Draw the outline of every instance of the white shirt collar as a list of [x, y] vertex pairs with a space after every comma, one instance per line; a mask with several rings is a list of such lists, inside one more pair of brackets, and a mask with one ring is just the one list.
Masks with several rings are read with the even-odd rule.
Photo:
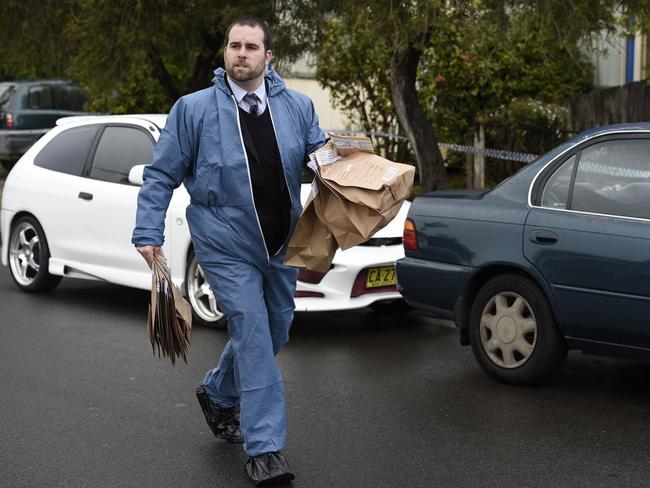
[[[229, 85], [234, 95], [238, 105], [242, 106], [242, 101], [244, 97], [248, 92], [241, 87], [236, 83], [232, 81], [229, 77], [226, 77]], [[260, 84], [254, 92], [258, 97], [261, 103], [260, 104], [261, 107], [265, 107], [267, 97], [265, 84], [263, 79]], [[249, 107], [241, 107], [247, 109]]]

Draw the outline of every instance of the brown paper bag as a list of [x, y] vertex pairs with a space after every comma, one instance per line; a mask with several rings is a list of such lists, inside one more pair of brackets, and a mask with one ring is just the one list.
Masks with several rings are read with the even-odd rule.
[[152, 272], [151, 302], [148, 310], [147, 329], [152, 348], [152, 354], [169, 358], [173, 367], [177, 357], [181, 357], [187, 365], [186, 353], [191, 341], [191, 329], [192, 313], [190, 304], [184, 299], [180, 291], [172, 282], [170, 270], [167, 266], [164, 256], [155, 254]]
[[317, 164], [313, 190], [291, 238], [285, 264], [323, 272], [328, 271], [337, 248], [347, 249], [364, 242], [396, 216], [404, 200], [409, 196], [413, 182], [415, 170], [413, 166], [395, 163], [374, 154], [371, 141], [365, 137], [349, 137], [331, 136], [333, 140], [312, 154], [312, 161]]
[[413, 166], [393, 162], [377, 155], [363, 152], [358, 152], [325, 166], [319, 167], [319, 176], [331, 189], [351, 202], [360, 204], [375, 210], [381, 213], [395, 206], [395, 204], [406, 199], [410, 194], [414, 179], [415, 170]]
[[337, 249], [337, 243], [329, 229], [320, 221], [315, 212], [314, 205], [314, 191], [309, 197], [289, 241], [285, 262], [288, 265], [325, 273], [329, 271], [332, 261]]

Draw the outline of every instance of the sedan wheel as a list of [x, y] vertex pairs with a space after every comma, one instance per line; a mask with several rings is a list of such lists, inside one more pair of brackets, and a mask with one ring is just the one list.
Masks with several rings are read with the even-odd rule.
[[50, 275], [48, 269], [50, 254], [43, 230], [37, 221], [32, 216], [27, 216], [18, 220], [12, 228], [9, 239], [9, 262], [12, 278], [19, 288], [25, 291], [32, 292], [48, 291], [56, 287], [60, 281], [62, 277]]
[[496, 277], [489, 281], [480, 289], [473, 302], [470, 314], [469, 333], [473, 351], [478, 362], [488, 375], [499, 381], [514, 384], [535, 384], [549, 378], [559, 367], [567, 354], [567, 347], [562, 334], [556, 326], [552, 312], [545, 295], [539, 287], [529, 279], [517, 274], [505, 274]]
[[196, 258], [193, 252], [191, 253], [186, 277], [187, 293], [193, 312], [193, 321], [207, 327], [220, 328], [225, 328], [227, 324], [227, 320], [224, 314], [220, 309], [214, 295]]
[[481, 343], [491, 360], [500, 367], [509, 368], [519, 367], [529, 359], [535, 346], [537, 325], [529, 303], [520, 295], [513, 292], [502, 292], [493, 296], [484, 308], [480, 320], [480, 327]]

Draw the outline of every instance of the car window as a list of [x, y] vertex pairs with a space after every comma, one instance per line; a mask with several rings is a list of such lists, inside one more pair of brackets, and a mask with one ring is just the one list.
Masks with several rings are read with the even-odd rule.
[[650, 140], [631, 140], [608, 141], [590, 146], [582, 151], [578, 164], [571, 200], [570, 209], [602, 214], [646, 218], [650, 218], [650, 158]]
[[65, 88], [68, 93], [69, 106], [69, 110], [76, 111], [83, 111], [85, 102], [85, 95], [84, 91], [80, 88], [75, 86], [69, 86]]
[[29, 88], [28, 93], [28, 109], [53, 109], [53, 101], [52, 90], [49, 85], [37, 85]]
[[52, 85], [53, 103], [53, 108], [57, 110], [72, 111], [83, 111], [83, 107], [85, 100], [84, 93], [79, 87], [68, 85]]
[[11, 99], [11, 95], [15, 92], [16, 86], [15, 84], [5, 83], [0, 83], [0, 109], [5, 108], [9, 103]]
[[544, 207], [565, 209], [567, 205], [571, 179], [577, 156], [573, 155], [558, 168], [551, 176], [544, 187], [541, 204]]
[[72, 128], [65, 130], [55, 137], [39, 152], [34, 161], [35, 165], [56, 171], [73, 175], [81, 175], [83, 171], [87, 156], [98, 127], [97, 125], [90, 125]]
[[129, 184], [128, 175], [131, 168], [136, 165], [150, 163], [152, 158], [153, 144], [152, 138], [144, 131], [136, 128], [119, 126], [108, 126], [104, 130], [94, 156], [90, 174], [90, 178], [116, 183]]

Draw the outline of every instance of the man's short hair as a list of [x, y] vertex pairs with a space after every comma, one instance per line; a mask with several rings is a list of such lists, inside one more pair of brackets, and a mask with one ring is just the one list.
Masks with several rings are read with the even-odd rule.
[[263, 39], [265, 50], [272, 50], [272, 39], [270, 30], [267, 24], [261, 19], [257, 17], [253, 16], [242, 16], [233, 21], [227, 29], [225, 34], [226, 46], [229, 41], [229, 35], [231, 30], [233, 26], [238, 25], [243, 25], [251, 27], [260, 27], [262, 30], [264, 39]]

